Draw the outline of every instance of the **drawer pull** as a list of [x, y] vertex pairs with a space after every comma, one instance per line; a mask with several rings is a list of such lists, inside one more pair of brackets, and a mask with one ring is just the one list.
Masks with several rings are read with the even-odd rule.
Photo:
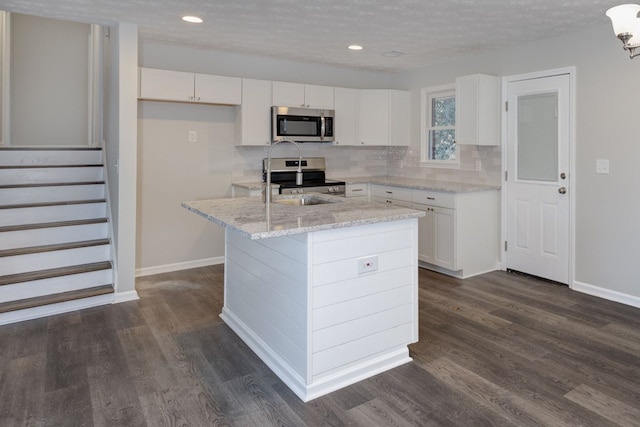
[[393, 192], [391, 191], [386, 190], [385, 193], [389, 194], [393, 194]]
[[360, 188], [361, 189], [352, 189], [351, 192], [359, 192], [364, 190]]
[[426, 197], [428, 201], [429, 200], [435, 200], [435, 197], [428, 197], [430, 196]]

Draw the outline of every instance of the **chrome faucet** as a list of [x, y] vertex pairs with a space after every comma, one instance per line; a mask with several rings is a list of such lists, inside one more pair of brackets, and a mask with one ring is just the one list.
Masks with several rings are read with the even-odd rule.
[[263, 195], [264, 197], [264, 203], [266, 204], [267, 214], [270, 210], [270, 204], [272, 200], [271, 181], [271, 154], [272, 150], [277, 144], [282, 143], [291, 143], [297, 148], [299, 156], [298, 164], [298, 168], [296, 172], [296, 185], [302, 185], [303, 178], [302, 167], [302, 156], [301, 151], [299, 146], [296, 142], [288, 140], [278, 140], [273, 142], [269, 149], [268, 154], [267, 161], [266, 184]]

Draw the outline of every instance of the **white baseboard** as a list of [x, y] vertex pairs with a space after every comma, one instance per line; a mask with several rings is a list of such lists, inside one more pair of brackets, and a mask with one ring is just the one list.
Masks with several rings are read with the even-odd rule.
[[574, 281], [571, 287], [573, 290], [605, 299], [635, 307], [640, 308], [640, 297], [634, 296], [584, 283], [576, 281]]
[[113, 303], [118, 303], [137, 300], [139, 299], [139, 297], [136, 290], [132, 291], [115, 293]]
[[224, 255], [219, 257], [215, 257], [203, 259], [171, 264], [136, 269], [135, 276], [140, 277], [151, 275], [171, 272], [214, 265], [220, 264], [224, 264]]

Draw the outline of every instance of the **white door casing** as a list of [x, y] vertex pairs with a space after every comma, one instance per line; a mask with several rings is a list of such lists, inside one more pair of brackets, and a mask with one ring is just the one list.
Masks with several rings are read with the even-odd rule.
[[566, 71], [561, 73], [553, 72], [522, 78], [514, 77], [505, 79], [507, 108], [505, 119], [506, 124], [505, 155], [505, 224], [502, 230], [505, 234], [504, 263], [506, 268], [519, 271], [570, 285], [572, 260], [571, 255], [572, 217], [571, 150], [573, 106], [572, 75]]

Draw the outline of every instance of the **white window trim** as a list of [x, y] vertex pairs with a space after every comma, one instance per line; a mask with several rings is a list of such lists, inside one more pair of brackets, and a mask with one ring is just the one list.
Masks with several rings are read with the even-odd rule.
[[421, 143], [420, 147], [421, 157], [420, 167], [453, 168], [460, 168], [460, 157], [458, 148], [456, 144], [456, 156], [455, 160], [431, 160], [427, 158], [429, 145], [427, 127], [428, 125], [426, 116], [431, 117], [431, 105], [429, 99], [442, 93], [455, 91], [455, 84], [445, 84], [421, 89]]

